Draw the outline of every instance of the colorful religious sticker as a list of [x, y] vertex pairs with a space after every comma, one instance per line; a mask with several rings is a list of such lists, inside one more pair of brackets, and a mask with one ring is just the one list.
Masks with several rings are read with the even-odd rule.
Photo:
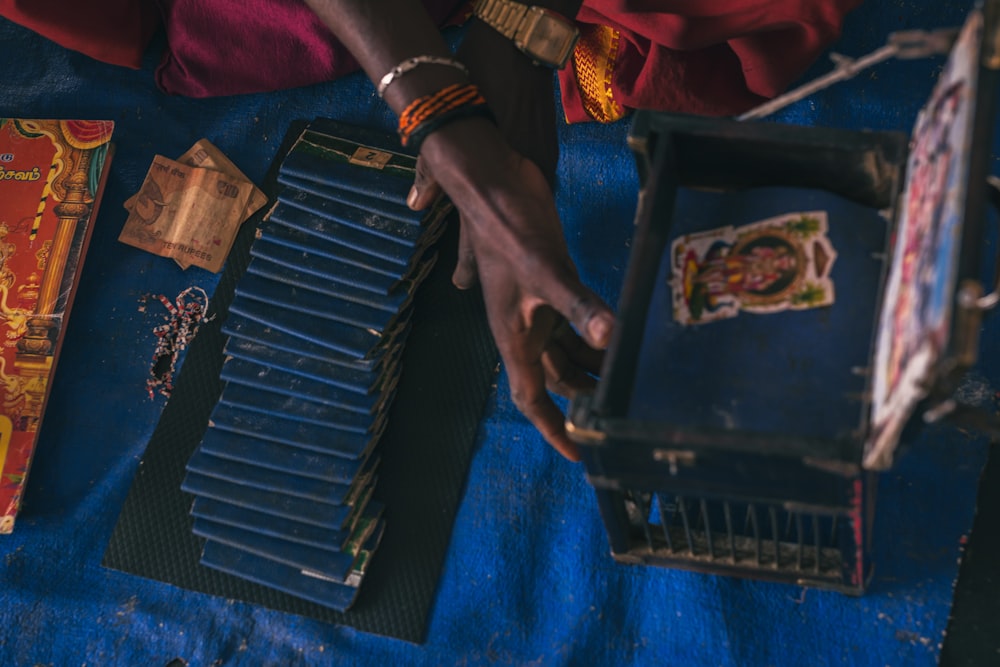
[[980, 45], [983, 24], [981, 12], [973, 12], [965, 25], [927, 105], [922, 110], [915, 125], [907, 169], [908, 178], [902, 202], [876, 342], [871, 436], [866, 444], [864, 466], [879, 469], [888, 467], [901, 430], [933, 381], [936, 364], [946, 349], [950, 330], [969, 169]]
[[684, 325], [701, 324], [734, 317], [742, 311], [763, 314], [828, 306], [834, 302], [835, 294], [830, 272], [837, 255], [827, 236], [827, 215], [825, 210], [789, 213], [737, 227], [729, 226], [683, 236], [675, 240], [671, 246], [673, 310], [675, 320]]

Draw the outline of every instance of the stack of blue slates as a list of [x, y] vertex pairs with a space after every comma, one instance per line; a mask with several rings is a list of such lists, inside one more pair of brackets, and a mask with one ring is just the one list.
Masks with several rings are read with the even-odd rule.
[[240, 279], [222, 331], [228, 336], [221, 379], [226, 382], [201, 443], [189, 461], [182, 488], [193, 495], [194, 532], [206, 540], [200, 563], [343, 612], [353, 604], [370, 558], [385, 530], [384, 507], [372, 497], [378, 474], [378, 444], [401, 370], [400, 357], [408, 334], [412, 296], [437, 257], [433, 245], [443, 229], [450, 206], [444, 199], [426, 212], [412, 212], [404, 203], [415, 172], [416, 159], [401, 152], [395, 137], [326, 120], [315, 120], [304, 130], [281, 163], [278, 180], [283, 189], [256, 234], [247, 271]]

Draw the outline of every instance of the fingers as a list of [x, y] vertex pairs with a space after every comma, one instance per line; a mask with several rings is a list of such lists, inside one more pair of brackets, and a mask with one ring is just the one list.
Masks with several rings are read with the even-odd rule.
[[558, 326], [565, 321], [550, 307], [542, 307], [534, 311], [533, 316], [519, 327], [501, 329], [501, 335], [497, 341], [506, 366], [511, 385], [511, 396], [515, 405], [536, 428], [550, 445], [570, 461], [579, 461], [578, 449], [565, 432], [565, 417], [549, 395], [549, 390], [569, 398], [579, 391], [592, 391], [597, 382], [571, 359], [559, 341], [570, 340], [569, 335], [579, 339], [568, 325]]
[[407, 204], [413, 210], [422, 210], [432, 205], [443, 191], [428, 169], [426, 161], [418, 157], [414, 182], [407, 198]]
[[474, 250], [465, 220], [460, 220], [457, 263], [452, 278], [453, 285], [462, 290], [473, 287], [478, 281], [478, 270]]
[[597, 382], [593, 375], [599, 372], [603, 352], [594, 350], [584, 343], [564, 318], [558, 317], [561, 323], [554, 328], [542, 353], [541, 360], [545, 371], [547, 388], [552, 392], [571, 399], [581, 392], [594, 392]]
[[539, 362], [534, 364], [508, 365], [507, 369], [511, 384], [511, 397], [516, 407], [535, 427], [552, 447], [570, 461], [579, 461], [580, 457], [577, 446], [568, 437], [565, 430], [565, 417], [548, 395], [545, 385], [543, 367]]
[[554, 272], [548, 279], [541, 282], [546, 293], [542, 295], [554, 309], [568, 319], [575, 329], [581, 334], [588, 345], [597, 350], [602, 350], [608, 346], [615, 321], [614, 313], [597, 295], [581, 283], [575, 274], [564, 271], [558, 273]]
[[570, 325], [568, 321], [564, 320], [562, 324], [554, 329], [551, 337], [552, 341], [560, 347], [570, 363], [589, 374], [599, 375], [601, 370], [605, 354], [604, 349], [596, 349], [587, 344]]
[[592, 392], [596, 387], [596, 379], [568, 358], [566, 351], [553, 341], [542, 354], [541, 360], [545, 371], [547, 388], [558, 395], [571, 399], [581, 392]]

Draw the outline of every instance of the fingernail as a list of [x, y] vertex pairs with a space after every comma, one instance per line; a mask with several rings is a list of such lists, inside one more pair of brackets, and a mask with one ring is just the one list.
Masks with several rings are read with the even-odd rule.
[[604, 317], [598, 316], [592, 318], [587, 325], [588, 333], [593, 343], [600, 347], [604, 347], [608, 344], [608, 340], [611, 330], [611, 323]]
[[419, 197], [419, 193], [416, 186], [412, 186], [407, 197], [407, 202], [408, 206], [412, 209], [416, 209], [416, 204]]

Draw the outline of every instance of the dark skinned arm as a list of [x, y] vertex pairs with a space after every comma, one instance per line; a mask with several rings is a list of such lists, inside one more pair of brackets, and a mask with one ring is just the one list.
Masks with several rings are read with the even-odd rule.
[[[569, 459], [577, 459], [576, 449], [565, 433], [564, 418], [546, 390], [574, 381], [565, 352], [575, 344], [553, 346], [553, 334], [565, 316], [590, 348], [601, 349], [607, 345], [614, 319], [610, 309], [580, 281], [568, 253], [549, 182], [539, 165], [515, 151], [497, 126], [479, 117], [454, 121], [428, 136], [421, 149], [422, 169], [444, 190], [461, 213], [463, 244], [472, 251], [492, 333], [507, 369], [514, 402], [551, 445]], [[420, 3], [415, 0], [306, 0], [308, 4], [356, 58], [366, 73], [375, 82], [402, 60], [419, 55], [450, 55], [447, 46]], [[426, 65], [398, 78], [386, 91], [385, 100], [398, 115], [413, 99], [466, 80], [460, 71], [450, 67]], [[552, 72], [548, 70], [548, 100], [551, 105]]]

